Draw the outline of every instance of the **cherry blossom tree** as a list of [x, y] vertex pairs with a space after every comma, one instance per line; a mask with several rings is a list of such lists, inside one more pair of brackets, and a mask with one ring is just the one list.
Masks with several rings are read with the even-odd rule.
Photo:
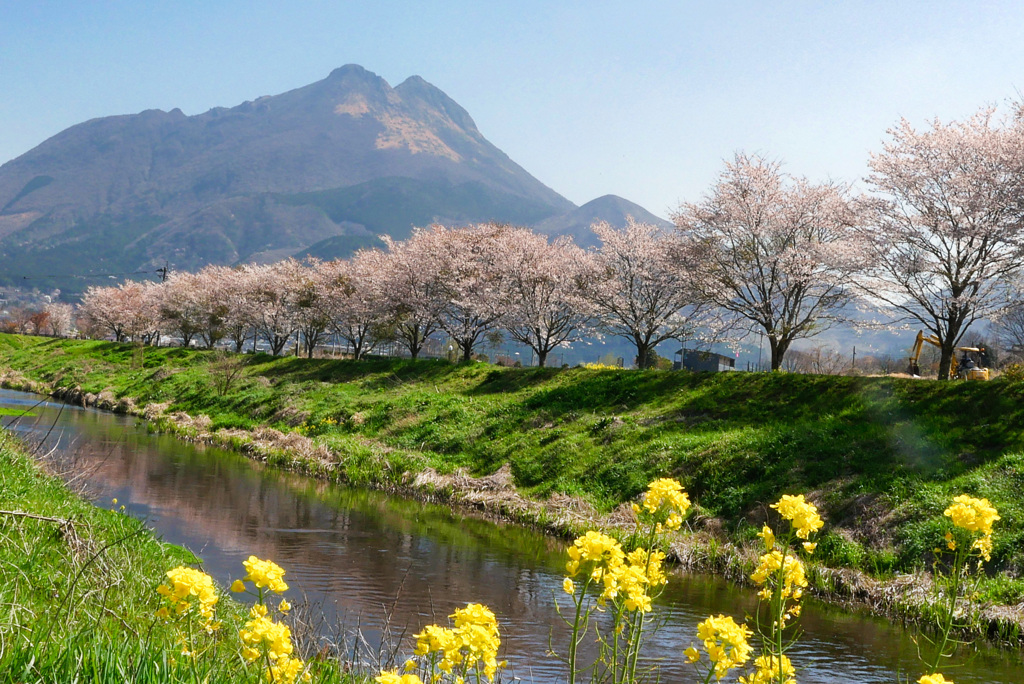
[[220, 301], [223, 301], [225, 314], [223, 320], [224, 335], [234, 344], [236, 353], [241, 353], [247, 340], [252, 339], [255, 348], [257, 309], [253, 294], [258, 288], [251, 282], [257, 277], [250, 265], [245, 267], [225, 268], [213, 271], [211, 275], [218, 284]]
[[871, 258], [862, 281], [863, 288], [875, 299], [888, 305], [903, 320], [917, 322], [940, 340], [939, 379], [947, 379], [957, 342], [976, 319], [997, 316], [1007, 303], [1008, 280], [1024, 266], [1024, 122], [1020, 111], [1011, 120], [997, 120], [993, 108], [984, 109], [964, 121], [945, 123], [935, 119], [926, 131], [918, 131], [903, 119], [890, 132], [881, 152], [871, 156], [868, 183], [875, 192], [871, 229], [864, 231]]
[[229, 334], [232, 315], [231, 286], [235, 276], [235, 270], [224, 266], [207, 266], [197, 273], [193, 282], [202, 315], [199, 322], [198, 335], [205, 348], [212, 349]]
[[146, 343], [154, 340], [158, 334], [160, 318], [159, 309], [158, 286], [152, 283], [144, 283], [128, 281], [116, 287], [90, 287], [84, 295], [81, 310], [96, 326], [109, 331], [117, 342], [129, 340]]
[[498, 266], [514, 236], [514, 229], [504, 224], [488, 223], [456, 228], [435, 225], [414, 235], [411, 240], [423, 243], [420, 248], [431, 253], [436, 266], [433, 272], [443, 299], [443, 305], [440, 310], [439, 324], [461, 351], [462, 361], [467, 362], [472, 359], [473, 349], [495, 325], [503, 312], [500, 276]]
[[266, 341], [273, 355], [280, 355], [298, 329], [299, 325], [296, 314], [295, 297], [298, 290], [292, 286], [297, 269], [302, 267], [292, 258], [275, 264], [251, 266], [246, 269], [246, 288], [245, 297], [250, 305], [257, 334]]
[[72, 329], [74, 308], [71, 304], [60, 302], [53, 302], [46, 305], [45, 310], [49, 315], [48, 322], [48, 326], [51, 334], [56, 337], [62, 337], [67, 335]]
[[332, 323], [331, 331], [345, 341], [352, 351], [353, 359], [358, 360], [371, 351], [377, 343], [388, 336], [390, 320], [387, 299], [378, 286], [380, 279], [376, 277], [386, 262], [386, 256], [380, 250], [358, 251], [350, 260], [329, 262], [322, 265], [326, 304]]
[[166, 332], [178, 336], [183, 347], [189, 347], [191, 343], [205, 328], [207, 314], [203, 286], [203, 279], [200, 275], [186, 272], [176, 272], [160, 286], [159, 301], [159, 310]]
[[656, 226], [638, 222], [629, 217], [625, 229], [616, 230], [606, 222], [594, 223], [591, 228], [603, 243], [599, 249], [591, 253], [584, 280], [587, 285], [586, 295], [599, 319], [599, 325], [607, 333], [630, 340], [637, 348], [637, 365], [641, 368], [647, 367], [650, 353], [657, 344], [689, 332], [693, 329], [692, 311], [696, 301], [691, 280], [677, 262], [669, 241]]
[[792, 341], [817, 335], [841, 317], [842, 307], [851, 300], [851, 275], [861, 266], [857, 214], [844, 187], [829, 183], [817, 185], [785, 175], [779, 163], [739, 154], [726, 167], [709, 193], [698, 203], [683, 204], [673, 216], [680, 240], [679, 253], [683, 261], [699, 265], [692, 272], [692, 283], [700, 299], [719, 308], [735, 327], [747, 331], [751, 324], [763, 331], [770, 343], [772, 370], [779, 369]]
[[315, 349], [332, 323], [332, 318], [326, 295], [325, 273], [322, 262], [318, 260], [310, 260], [306, 265], [293, 260], [289, 260], [283, 263], [288, 265], [285, 274], [285, 285], [289, 291], [289, 298], [294, 309], [295, 325], [301, 339], [303, 350], [308, 358], [312, 358]]
[[447, 302], [438, 274], [440, 267], [439, 255], [431, 249], [432, 239], [416, 239], [425, 231], [417, 229], [408, 241], [397, 242], [386, 236], [381, 236], [388, 248], [388, 252], [378, 252], [378, 268], [375, 273], [377, 291], [384, 296], [387, 308], [393, 315], [395, 337], [409, 352], [412, 359], [416, 359], [428, 339], [439, 330], [442, 312]]
[[501, 325], [513, 339], [530, 347], [536, 353], [539, 366], [544, 367], [551, 351], [560, 345], [578, 340], [592, 332], [590, 325], [592, 321], [591, 306], [582, 293], [581, 283], [585, 276], [583, 251], [566, 239], [550, 244], [545, 237], [525, 228], [512, 230], [496, 263], [500, 282]]

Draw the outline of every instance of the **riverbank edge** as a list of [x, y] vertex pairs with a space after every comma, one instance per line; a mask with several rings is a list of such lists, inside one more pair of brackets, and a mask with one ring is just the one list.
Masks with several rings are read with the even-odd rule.
[[[210, 430], [212, 420], [201, 414], [193, 416], [182, 412], [167, 413], [169, 403], [139, 404], [135, 399], [105, 390], [97, 394], [30, 379], [11, 368], [0, 374], [0, 387], [43, 394], [70, 404], [92, 407], [146, 419], [151, 428], [189, 441], [228, 449], [270, 466], [335, 483], [369, 488], [428, 503], [439, 503], [473, 511], [495, 520], [534, 527], [560, 538], [570, 539], [594, 528], [624, 534], [632, 523], [625, 504], [609, 514], [600, 514], [580, 499], [559, 495], [542, 502], [517, 493], [507, 466], [487, 477], [474, 477], [462, 472], [446, 475], [428, 468], [419, 473], [389, 473], [389, 477], [351, 481], [343, 465], [347, 455], [294, 432], [286, 433], [268, 427]], [[852, 611], [858, 611], [922, 628], [934, 623], [934, 592], [930, 573], [901, 574], [883, 581], [856, 569], [828, 567], [811, 561], [807, 569], [810, 595], [821, 602]], [[665, 551], [681, 572], [712, 574], [747, 587], [761, 551], [754, 544], [738, 544], [708, 530], [690, 530], [667, 542]], [[965, 602], [960, 620], [964, 626], [959, 635], [965, 639], [981, 638], [1005, 648], [1024, 648], [1024, 604], [1013, 606]], [[361, 445], [386, 453], [391, 448], [364, 438]]]

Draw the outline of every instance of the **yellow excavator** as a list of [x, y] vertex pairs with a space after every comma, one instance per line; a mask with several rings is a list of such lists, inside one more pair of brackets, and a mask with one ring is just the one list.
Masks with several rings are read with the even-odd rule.
[[[951, 359], [950, 376], [959, 379], [986, 381], [990, 379], [990, 369], [986, 367], [988, 362], [986, 350], [982, 347], [972, 347], [960, 346], [955, 351], [961, 354], [959, 361], [955, 352]], [[908, 370], [909, 374], [919, 377], [921, 373], [918, 362], [924, 343], [937, 347], [942, 347], [939, 339], [934, 335], [925, 335], [924, 331], [919, 331], [911, 351]]]

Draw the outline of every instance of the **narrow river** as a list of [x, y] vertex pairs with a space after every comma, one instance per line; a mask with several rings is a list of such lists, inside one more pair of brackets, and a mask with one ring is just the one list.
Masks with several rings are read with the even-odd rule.
[[[517, 677], [528, 683], [553, 684], [564, 680], [561, 662], [547, 654], [550, 639], [564, 653], [567, 633], [553, 607], [554, 598], [566, 603], [561, 590], [564, 543], [528, 529], [485, 521], [458, 511], [329, 484], [265, 468], [229, 451], [187, 444], [169, 436], [150, 434], [138, 419], [44, 401], [36, 395], [0, 390], [0, 407], [32, 410], [34, 417], [3, 417], [4, 424], [31, 441], [46, 438], [45, 447], [97, 504], [106, 507], [114, 497], [133, 515], [146, 520], [165, 540], [186, 546], [204, 560], [204, 568], [224, 586], [243, 574], [241, 562], [251, 554], [274, 560], [285, 568], [293, 603], [304, 597], [321, 605], [328, 631], [360, 627], [371, 644], [378, 640], [386, 612], [393, 632], [411, 634], [432, 621], [442, 622], [453, 609], [470, 601], [488, 604], [500, 618], [505, 656]], [[801, 684], [835, 682], [871, 683], [916, 680], [922, 673], [909, 632], [882, 620], [847, 613], [807, 600], [800, 623], [805, 632], [791, 653]], [[667, 620], [650, 642], [649, 654], [659, 661], [662, 683], [696, 682], [692, 669], [682, 663], [681, 651], [695, 641], [696, 624], [709, 614], [726, 613], [740, 620], [756, 606], [753, 592], [709, 577], [673, 576], [657, 608]], [[987, 648], [964, 656], [946, 675], [958, 684], [1023, 682], [1024, 665], [1018, 655]], [[409, 654], [411, 637], [407, 636], [402, 653]]]

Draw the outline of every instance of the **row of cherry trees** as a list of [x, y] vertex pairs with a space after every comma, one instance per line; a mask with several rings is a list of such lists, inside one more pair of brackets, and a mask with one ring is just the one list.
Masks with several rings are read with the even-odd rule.
[[151, 340], [160, 332], [211, 346], [229, 338], [240, 351], [247, 338], [260, 337], [276, 355], [294, 338], [310, 353], [326, 334], [342, 337], [358, 358], [383, 340], [399, 341], [415, 359], [432, 336], [446, 334], [467, 358], [490, 331], [499, 329], [534, 350], [542, 366], [553, 348], [599, 333], [629, 338], [643, 367], [657, 343], [684, 336], [738, 339], [755, 330], [769, 338], [772, 369], [778, 369], [793, 341], [817, 334], [847, 315], [852, 299], [871, 302], [896, 320], [909, 320], [936, 335], [941, 343], [940, 376], [946, 378], [955, 347], [967, 328], [979, 318], [996, 318], [1014, 299], [1014, 282], [1024, 264], [1024, 115], [1019, 109], [1003, 119], [988, 108], [961, 122], [933, 122], [922, 132], [904, 121], [889, 131], [889, 141], [869, 161], [868, 194], [855, 195], [849, 186], [788, 176], [778, 163], [758, 156], [736, 155], [701, 201], [682, 204], [672, 216], [677, 230], [668, 232], [630, 220], [623, 230], [599, 222], [592, 227], [602, 246], [586, 252], [565, 239], [553, 242], [525, 228], [493, 224], [454, 228], [438, 225], [416, 231], [407, 241], [387, 241], [387, 250], [363, 250], [347, 261], [301, 263], [291, 260], [265, 266], [209, 267], [197, 273], [179, 273], [160, 284], [133, 283], [89, 290], [81, 307], [88, 317], [118, 339]]
[[398, 341], [415, 360], [433, 335], [445, 334], [466, 361], [490, 332], [499, 330], [533, 350], [542, 367], [555, 347], [604, 333], [626, 337], [636, 345], [639, 365], [645, 366], [654, 346], [694, 326], [694, 292], [673, 251], [675, 243], [653, 226], [631, 221], [623, 231], [599, 223], [593, 227], [604, 243], [601, 249], [587, 252], [567, 240], [553, 241], [526, 228], [492, 223], [455, 228], [437, 225], [415, 231], [406, 242], [387, 241], [387, 250], [362, 250], [350, 259], [326, 262], [286, 260], [275, 264], [231, 268], [210, 266], [197, 273], [176, 273], [163, 283], [126, 282], [116, 287], [89, 288], [80, 309], [94, 329], [117, 339], [151, 343], [162, 334], [211, 347], [229, 339], [240, 352], [247, 340], [261, 339], [273, 354], [280, 354], [295, 339], [309, 356], [328, 334], [344, 340], [357, 359], [383, 341]]

